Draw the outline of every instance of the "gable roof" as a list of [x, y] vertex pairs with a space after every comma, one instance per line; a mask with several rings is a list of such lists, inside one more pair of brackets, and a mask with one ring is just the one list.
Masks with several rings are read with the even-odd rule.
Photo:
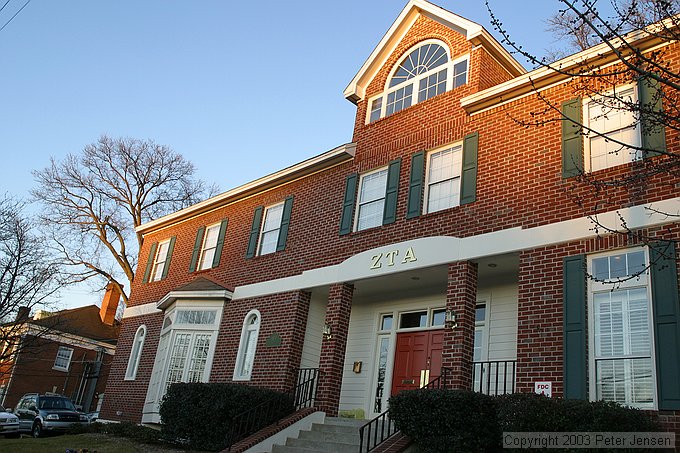
[[28, 323], [50, 329], [50, 333], [57, 335], [60, 332], [67, 333], [111, 344], [116, 344], [120, 329], [120, 325], [115, 325], [111, 326], [103, 323], [100, 316], [100, 308], [95, 305], [91, 305], [72, 309], [64, 310], [57, 312], [50, 316], [35, 320], [29, 320]]
[[364, 91], [395, 49], [403, 37], [420, 15], [425, 16], [442, 24], [458, 32], [464, 36], [475, 46], [482, 46], [495, 57], [500, 64], [515, 77], [527, 72], [518, 61], [487, 31], [480, 25], [424, 0], [410, 0], [344, 91], [345, 97], [355, 104], [366, 96]]

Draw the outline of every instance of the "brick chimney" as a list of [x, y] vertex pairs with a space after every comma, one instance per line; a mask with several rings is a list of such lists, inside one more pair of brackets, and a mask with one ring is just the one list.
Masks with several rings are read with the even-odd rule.
[[18, 306], [15, 322], [24, 322], [28, 321], [30, 312], [30, 308], [26, 306], [20, 306], [19, 308]]
[[120, 292], [114, 284], [110, 283], [106, 286], [106, 291], [100, 309], [100, 316], [103, 323], [109, 325], [113, 325], [119, 302], [120, 296]]

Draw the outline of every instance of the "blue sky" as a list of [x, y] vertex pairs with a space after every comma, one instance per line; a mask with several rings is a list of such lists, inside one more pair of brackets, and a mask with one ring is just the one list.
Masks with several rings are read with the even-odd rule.
[[[0, 33], [0, 157], [0, 192], [27, 198], [34, 181], [30, 171], [48, 166], [50, 157], [60, 159], [83, 148], [103, 134], [153, 140], [169, 146], [194, 162], [199, 177], [226, 190], [351, 141], [356, 106], [342, 98], [344, 89], [407, 2], [403, 0], [347, 0], [335, 2], [303, 1], [188, 1], [162, 0], [70, 1], [34, 0]], [[494, 11], [507, 26], [516, 41], [540, 55], [553, 43], [545, 30], [545, 19], [560, 6], [556, 0], [491, 0]], [[483, 0], [440, 0], [434, 3], [484, 26], [495, 35]], [[64, 305], [73, 306], [99, 302], [100, 296], [79, 288], [64, 294]], [[24, 4], [26, 0], [12, 0], [0, 14], [0, 27]]]

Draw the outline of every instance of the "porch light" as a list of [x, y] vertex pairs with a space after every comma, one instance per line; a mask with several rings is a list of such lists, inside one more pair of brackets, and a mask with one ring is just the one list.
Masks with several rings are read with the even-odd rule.
[[330, 325], [326, 323], [324, 325], [322, 333], [323, 339], [328, 340], [330, 340], [332, 337], [332, 330]]
[[453, 330], [458, 326], [457, 321], [457, 316], [455, 311], [448, 309], [447, 309], [445, 313], [445, 327], [450, 329]]

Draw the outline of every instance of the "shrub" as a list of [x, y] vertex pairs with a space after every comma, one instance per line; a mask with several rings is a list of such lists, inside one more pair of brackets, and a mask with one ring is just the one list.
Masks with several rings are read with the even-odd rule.
[[432, 390], [427, 389], [402, 392], [390, 398], [390, 416], [402, 432], [413, 439], [422, 451], [435, 452], [465, 451], [470, 452], [491, 450], [497, 445], [500, 435], [496, 421], [494, 401], [491, 397], [478, 393], [453, 390]]
[[[194, 449], [212, 450], [216, 451], [224, 449], [232, 439], [236, 416], [259, 405], [263, 405], [254, 415], [251, 429], [239, 437], [244, 437], [260, 429], [293, 412], [294, 408], [292, 400], [288, 395], [267, 389], [237, 384], [215, 383], [179, 383], [171, 385], [161, 404], [160, 413], [162, 421], [161, 432], [163, 437], [181, 442]], [[266, 403], [274, 398], [282, 405]]]
[[159, 430], [135, 424], [131, 422], [111, 423], [104, 423], [96, 422], [89, 425], [76, 425], [69, 429], [69, 433], [73, 434], [88, 433], [100, 433], [112, 436], [129, 438], [139, 442], [150, 444], [160, 444], [165, 442], [162, 438]]

